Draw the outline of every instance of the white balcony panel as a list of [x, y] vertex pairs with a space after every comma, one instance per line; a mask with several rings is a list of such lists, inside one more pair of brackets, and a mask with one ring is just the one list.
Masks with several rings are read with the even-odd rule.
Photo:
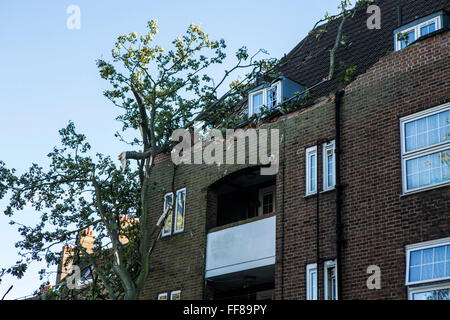
[[267, 218], [210, 233], [207, 236], [206, 269], [206, 277], [209, 278], [224, 274], [246, 270], [269, 265], [275, 264], [275, 245], [276, 223], [276, 216]]

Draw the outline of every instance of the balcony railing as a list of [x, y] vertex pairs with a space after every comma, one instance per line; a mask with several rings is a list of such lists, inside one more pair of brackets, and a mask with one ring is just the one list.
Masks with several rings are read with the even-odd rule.
[[271, 215], [255, 220], [245, 221], [240, 224], [231, 226], [227, 228], [227, 226], [221, 227], [221, 230], [209, 232], [207, 238], [206, 267], [206, 278], [209, 278], [229, 273], [241, 271], [270, 265], [275, 263], [275, 246], [276, 224], [276, 216]]

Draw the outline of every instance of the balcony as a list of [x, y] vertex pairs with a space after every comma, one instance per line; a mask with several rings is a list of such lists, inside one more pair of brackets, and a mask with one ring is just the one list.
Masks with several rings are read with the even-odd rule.
[[274, 265], [275, 261], [276, 216], [272, 213], [212, 229], [207, 236], [206, 265], [206, 278], [210, 278], [232, 273]]

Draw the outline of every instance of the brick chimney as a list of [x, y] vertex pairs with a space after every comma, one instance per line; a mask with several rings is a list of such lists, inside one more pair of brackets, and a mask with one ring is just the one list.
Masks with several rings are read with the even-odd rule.
[[72, 259], [74, 252], [73, 248], [69, 246], [63, 246], [62, 250], [60, 264], [59, 262], [57, 276], [56, 280], [56, 284], [59, 284], [68, 274], [68, 270], [72, 267], [73, 261]]
[[88, 254], [93, 254], [94, 242], [95, 239], [93, 235], [93, 230], [92, 232], [91, 227], [88, 227], [88, 228], [80, 232], [80, 245], [85, 248], [85, 249]]

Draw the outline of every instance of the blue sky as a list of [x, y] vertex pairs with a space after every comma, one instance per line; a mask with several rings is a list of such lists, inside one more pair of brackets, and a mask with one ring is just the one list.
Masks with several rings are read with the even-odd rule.
[[[244, 44], [253, 53], [264, 47], [272, 57], [279, 58], [290, 51], [307, 34], [310, 29], [326, 12], [336, 13], [339, 0], [321, 0], [235, 1], [182, 1], [130, 0], [124, 1], [88, 0], [52, 0], [29, 1], [21, 0], [0, 2], [0, 37], [2, 44], [0, 56], [0, 159], [23, 173], [32, 163], [47, 165], [46, 155], [58, 141], [58, 130], [65, 126], [69, 120], [74, 121], [79, 132], [85, 133], [95, 152], [109, 154], [114, 158], [128, 148], [114, 138], [114, 132], [120, 129], [120, 123], [113, 121], [118, 111], [101, 93], [109, 86], [99, 75], [94, 61], [100, 57], [109, 58], [114, 42], [119, 35], [131, 32], [141, 33], [146, 31], [146, 21], [158, 19], [160, 32], [157, 38], [158, 43], [167, 49], [171, 40], [182, 34], [191, 23], [199, 24], [214, 39], [224, 38], [228, 45], [229, 65], [233, 64], [233, 53]], [[10, 219], [2, 215], [6, 202], [0, 200], [0, 268], [14, 264], [18, 257], [14, 243], [20, 239], [15, 227], [8, 224]], [[19, 280], [7, 276], [0, 285], [0, 299], [10, 286], [15, 285], [6, 299], [12, 299], [31, 294], [41, 283], [37, 271], [46, 265], [37, 263], [32, 265], [24, 278]], [[66, 26], [68, 5], [78, 5], [81, 11], [81, 29], [69, 30]], [[28, 225], [38, 221], [39, 215], [27, 208], [16, 219]], [[214, 76], [219, 79], [226, 64]], [[54, 276], [49, 280], [54, 283]]]

